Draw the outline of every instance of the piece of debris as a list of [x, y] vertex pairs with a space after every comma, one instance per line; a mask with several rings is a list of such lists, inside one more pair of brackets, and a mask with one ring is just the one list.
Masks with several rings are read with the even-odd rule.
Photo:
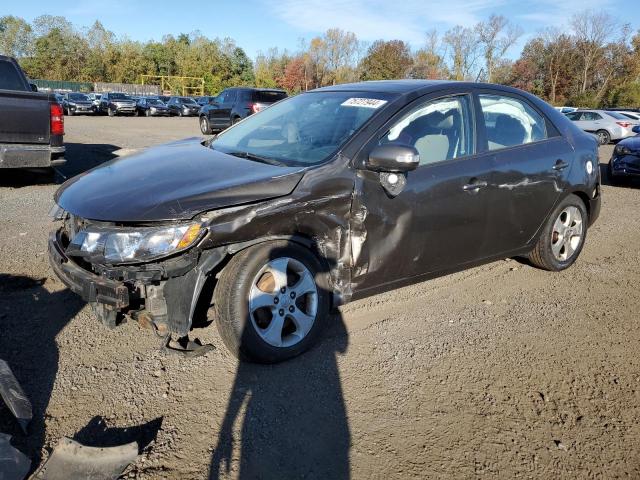
[[11, 439], [12, 437], [6, 434], [0, 433], [0, 479], [5, 480], [23, 480], [26, 476], [31, 466], [31, 460], [25, 455], [11, 445]]
[[27, 428], [32, 419], [32, 407], [31, 403], [19, 384], [7, 362], [0, 358], [0, 396], [9, 409], [15, 417], [25, 433], [27, 432]]
[[559, 440], [554, 440], [554, 442], [557, 448], [564, 451], [567, 451], [567, 447]]
[[215, 349], [214, 345], [208, 344], [202, 344], [199, 339], [191, 340], [186, 336], [180, 338], [174, 341], [169, 333], [163, 340], [161, 348], [164, 352], [181, 354], [188, 358], [199, 357]]
[[67, 437], [60, 440], [47, 461], [32, 478], [39, 480], [108, 480], [117, 479], [129, 464], [136, 460], [138, 453], [138, 444], [133, 442], [120, 446], [102, 448], [85, 446]]

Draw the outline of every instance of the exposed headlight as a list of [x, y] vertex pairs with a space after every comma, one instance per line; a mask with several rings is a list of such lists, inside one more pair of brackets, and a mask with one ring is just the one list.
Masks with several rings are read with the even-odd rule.
[[631, 151], [627, 146], [618, 144], [615, 148], [615, 153], [618, 155], [630, 155], [631, 153]]
[[155, 227], [143, 227], [129, 230], [129, 229], [88, 228], [79, 232], [73, 239], [67, 250], [68, 255], [97, 257], [103, 259], [108, 263], [133, 263], [147, 261], [163, 257], [185, 250], [193, 245], [203, 236], [205, 229], [198, 223], [175, 226]]

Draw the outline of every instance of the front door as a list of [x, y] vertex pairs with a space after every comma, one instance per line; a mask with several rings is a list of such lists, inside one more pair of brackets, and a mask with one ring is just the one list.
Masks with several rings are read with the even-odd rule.
[[424, 274], [449, 270], [487, 255], [486, 237], [488, 197], [487, 193], [493, 162], [493, 155], [477, 155], [472, 92], [458, 92], [445, 95], [430, 95], [414, 102], [393, 118], [363, 150], [363, 156], [379, 144], [396, 142], [416, 147], [420, 155], [420, 166], [414, 171], [407, 173], [405, 190], [393, 197], [382, 187], [379, 173], [359, 169], [353, 207], [352, 236], [352, 251], [354, 262], [352, 277], [355, 290], [362, 290], [390, 285], [397, 281]]

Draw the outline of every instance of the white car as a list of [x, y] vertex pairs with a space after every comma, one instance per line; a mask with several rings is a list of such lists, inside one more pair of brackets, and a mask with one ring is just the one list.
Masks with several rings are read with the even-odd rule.
[[585, 131], [596, 135], [601, 145], [607, 144], [614, 140], [619, 140], [635, 135], [631, 128], [636, 124], [631, 119], [615, 111], [593, 110], [579, 110], [565, 115], [580, 128]]

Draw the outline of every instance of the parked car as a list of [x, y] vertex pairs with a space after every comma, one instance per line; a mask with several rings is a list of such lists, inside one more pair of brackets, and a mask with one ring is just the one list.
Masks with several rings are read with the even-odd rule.
[[92, 114], [94, 113], [92, 100], [86, 94], [71, 92], [64, 95], [62, 104], [65, 115], [72, 116], [76, 114]]
[[114, 92], [110, 92], [106, 93], [103, 93], [100, 100], [99, 108], [99, 112], [108, 114], [110, 116], [114, 116], [124, 114], [132, 115], [135, 114], [136, 108], [136, 103], [130, 96], [124, 93]]
[[174, 96], [166, 103], [171, 115], [181, 116], [197, 116], [201, 106], [197, 104], [192, 98], [188, 97], [184, 97]]
[[31, 84], [15, 59], [10, 57], [0, 55], [0, 168], [51, 167], [65, 163], [64, 155], [65, 147], [63, 142], [64, 130], [63, 108], [53, 93], [39, 93], [35, 84]]
[[616, 183], [623, 179], [640, 178], [640, 125], [635, 125], [632, 129], [636, 135], [622, 140], [615, 147], [608, 166], [609, 177], [612, 182]]
[[94, 113], [98, 113], [99, 109], [100, 101], [102, 95], [99, 93], [89, 93], [87, 95], [91, 101], [92, 102], [92, 106]]
[[56, 101], [62, 105], [62, 104], [64, 100], [64, 94], [56, 92], [53, 93], [53, 94], [55, 97]]
[[631, 129], [633, 123], [626, 117], [614, 111], [594, 110], [580, 110], [566, 115], [577, 127], [587, 132], [594, 133], [598, 138], [600, 145], [608, 144], [613, 140], [619, 140], [634, 135]]
[[163, 103], [167, 104], [171, 98], [171, 96], [165, 95], [160, 95], [156, 98], [159, 98]]
[[[226, 346], [240, 358], [260, 362], [278, 362], [303, 352], [319, 338], [332, 306], [501, 258], [526, 255], [535, 266], [552, 271], [566, 270], [579, 257], [588, 229], [598, 217], [601, 203], [597, 142], [536, 96], [510, 87], [482, 84], [414, 80], [368, 82], [327, 87], [288, 98], [232, 127], [208, 142], [190, 138], [109, 162], [64, 183], [55, 194], [57, 227], [49, 239], [49, 255], [54, 271], [69, 288], [93, 304], [100, 320], [114, 326], [124, 313], [180, 338], [189, 335], [195, 312], [214, 304], [214, 321]], [[496, 117], [493, 126], [484, 121], [488, 113]]]
[[223, 90], [215, 99], [214, 101], [202, 107], [199, 116], [200, 128], [203, 134], [210, 134], [214, 131], [222, 130], [236, 123], [254, 113], [256, 113], [287, 97], [287, 93], [281, 90], [248, 88], [231, 88]]
[[561, 107], [553, 107], [557, 110], [564, 114], [574, 112], [578, 110], [577, 108], [573, 107], [563, 106], [559, 106]]
[[136, 115], [153, 116], [169, 116], [170, 114], [168, 107], [160, 100], [157, 98], [151, 97], [146, 98], [142, 98], [137, 102], [136, 107]]

